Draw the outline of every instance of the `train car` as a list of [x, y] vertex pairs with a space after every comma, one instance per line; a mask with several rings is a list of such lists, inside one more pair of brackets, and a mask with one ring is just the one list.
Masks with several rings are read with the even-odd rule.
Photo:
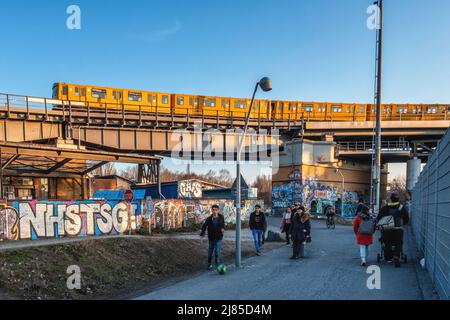
[[[213, 117], [231, 117], [239, 119], [243, 119], [247, 116], [251, 101], [247, 98], [235, 98], [182, 94], [173, 94], [160, 92], [114, 88], [98, 86], [63, 83], [54, 83], [52, 97], [61, 101], [57, 107], [66, 106], [77, 108], [97, 108], [113, 112], [120, 112], [124, 110], [128, 112], [135, 112], [139, 111], [151, 113]], [[375, 121], [375, 105], [371, 104], [339, 103], [326, 103], [293, 101], [267, 100], [256, 99], [250, 117], [256, 119], [271, 121], [275, 120], [286, 121], [299, 121], [303, 119], [309, 121]], [[381, 118], [388, 121], [415, 120], [445, 120], [450, 110], [449, 105], [429, 104], [382, 104]]]
[[124, 109], [128, 111], [157, 112], [160, 113], [171, 113], [171, 95], [167, 93], [145, 91], [113, 88], [108, 87], [60, 83], [53, 84], [53, 92], [52, 96], [57, 99], [81, 102], [85, 103], [85, 107], [106, 109], [111, 111]]
[[199, 104], [199, 97], [195, 95], [181, 94], [171, 94], [171, 104], [174, 115], [182, 115], [201, 114], [201, 108]]

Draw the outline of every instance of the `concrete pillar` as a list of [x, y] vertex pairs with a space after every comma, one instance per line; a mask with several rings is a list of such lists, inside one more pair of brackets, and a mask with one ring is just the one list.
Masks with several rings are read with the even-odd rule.
[[418, 180], [421, 170], [421, 160], [415, 157], [414, 159], [408, 160], [407, 165], [407, 175], [406, 180], [407, 190], [411, 191], [414, 187]]

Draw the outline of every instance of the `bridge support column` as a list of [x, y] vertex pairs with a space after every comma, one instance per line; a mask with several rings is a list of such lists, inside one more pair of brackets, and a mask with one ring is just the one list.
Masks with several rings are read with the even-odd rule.
[[146, 183], [155, 184], [157, 185], [158, 193], [162, 199], [161, 182], [160, 176], [161, 172], [160, 168], [161, 164], [161, 160], [157, 160], [149, 164], [139, 164], [138, 167], [138, 183]]
[[421, 160], [416, 157], [407, 161], [407, 171], [406, 184], [407, 190], [411, 191], [414, 187], [418, 180], [420, 174], [421, 168]]

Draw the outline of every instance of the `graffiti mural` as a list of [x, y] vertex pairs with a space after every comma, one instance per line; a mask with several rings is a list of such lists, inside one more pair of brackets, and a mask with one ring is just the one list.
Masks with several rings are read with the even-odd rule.
[[356, 192], [344, 192], [344, 203], [343, 207], [344, 211], [342, 215], [344, 218], [349, 219], [353, 218], [356, 216], [356, 212], [360, 199], [361, 196]]
[[[218, 204], [227, 224], [231, 224], [235, 222], [236, 216], [236, 211], [234, 205], [234, 201], [230, 200], [189, 200], [175, 199], [173, 200], [155, 200], [153, 206], [153, 210], [150, 214], [150, 221], [152, 228], [156, 228], [168, 230], [173, 229], [180, 229], [180, 228], [195, 224], [201, 224], [211, 213], [210, 209], [213, 204]], [[257, 200], [247, 200], [241, 211], [242, 217], [242, 221], [248, 221], [250, 213], [253, 211], [256, 204], [264, 205], [263, 201]]]
[[26, 202], [15, 202], [10, 205], [2, 204], [0, 207], [0, 237], [3, 239], [12, 240], [27, 239], [36, 240], [46, 238], [56, 238], [68, 236], [90, 236], [113, 235], [122, 234], [128, 231], [137, 229], [141, 220], [136, 218], [140, 213], [140, 207], [135, 203], [129, 205], [124, 202], [101, 202], [91, 201], [69, 202], [48, 202], [28, 201]]
[[274, 186], [272, 190], [272, 204], [275, 212], [279, 212], [284, 211], [287, 207], [292, 206], [295, 202], [299, 202], [312, 214], [322, 214], [327, 205], [334, 205], [338, 198], [337, 193], [337, 189], [332, 187], [321, 185], [317, 179], [313, 178], [308, 178], [303, 183], [295, 181], [279, 186]]

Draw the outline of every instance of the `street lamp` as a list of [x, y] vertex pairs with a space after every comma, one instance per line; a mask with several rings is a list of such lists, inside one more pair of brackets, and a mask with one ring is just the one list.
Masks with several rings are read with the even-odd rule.
[[254, 100], [259, 86], [264, 92], [272, 91], [272, 80], [268, 77], [264, 77], [257, 83], [256, 83], [252, 98], [249, 109], [247, 114], [243, 131], [239, 139], [237, 149], [236, 172], [236, 198], [235, 202], [236, 208], [236, 259], [235, 263], [237, 268], [241, 268], [241, 171], [240, 166], [241, 158], [241, 154], [243, 143], [246, 133], [249, 121], [253, 107]]
[[344, 216], [344, 202], [345, 184], [345, 178], [341, 171], [337, 168], [335, 169], [335, 173], [339, 173], [342, 179], [342, 189], [341, 206], [341, 216]]

